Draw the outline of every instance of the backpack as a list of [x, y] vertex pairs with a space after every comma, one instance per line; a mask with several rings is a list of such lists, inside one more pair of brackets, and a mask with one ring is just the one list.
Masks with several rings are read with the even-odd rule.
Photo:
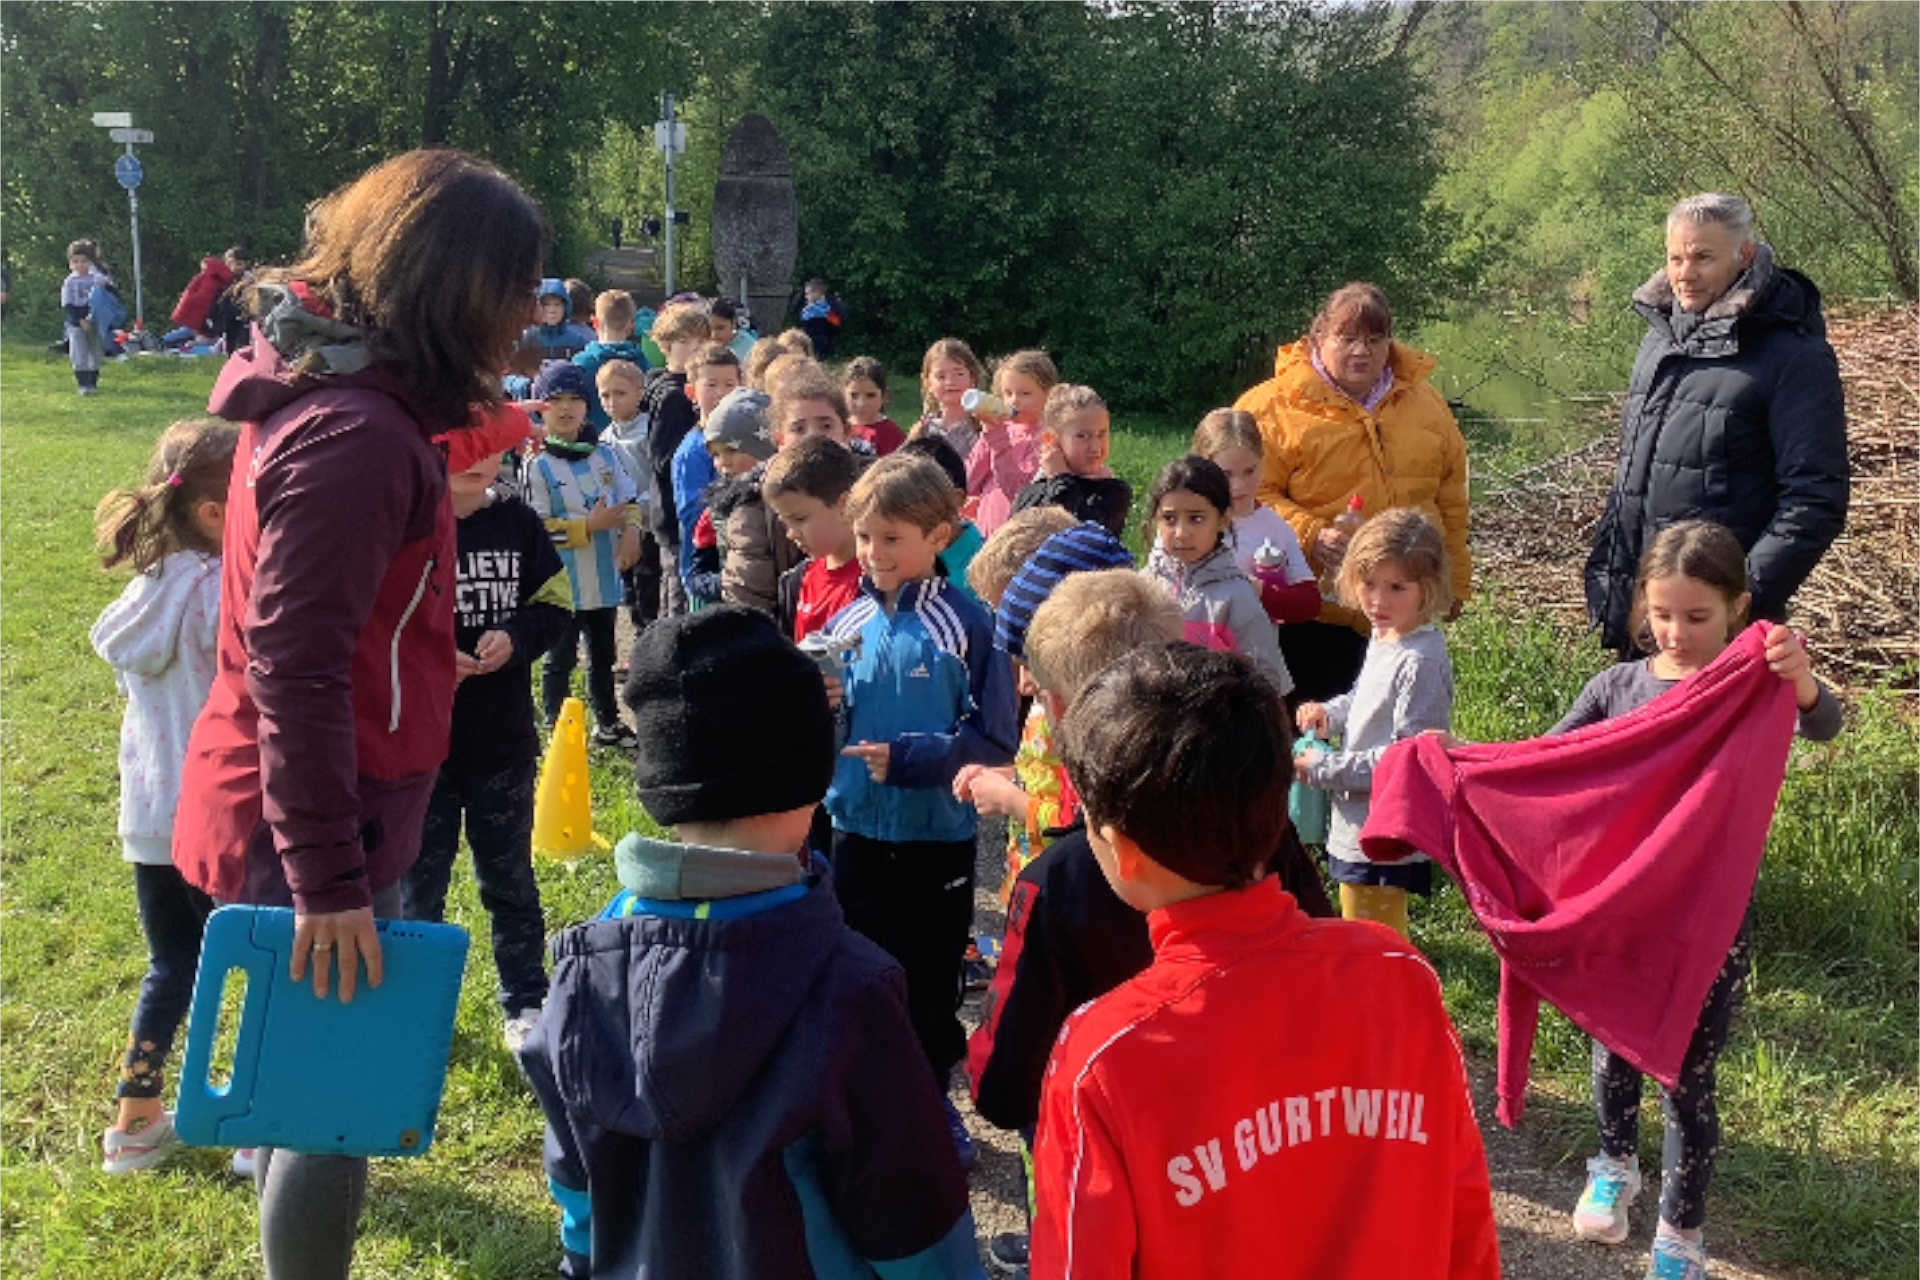
[[102, 278], [95, 282], [90, 295], [90, 315], [94, 323], [95, 330], [104, 340], [127, 324], [128, 313], [116, 289], [110, 281]]

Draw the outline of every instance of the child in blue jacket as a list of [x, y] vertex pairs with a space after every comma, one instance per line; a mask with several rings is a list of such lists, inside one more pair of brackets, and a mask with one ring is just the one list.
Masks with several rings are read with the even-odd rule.
[[[906, 971], [910, 1011], [922, 1046], [942, 1091], [966, 1047], [958, 1015], [964, 954], [972, 921], [977, 812], [952, 794], [954, 777], [965, 764], [1004, 765], [1012, 761], [1017, 740], [1015, 688], [1009, 660], [993, 646], [992, 622], [984, 609], [937, 575], [936, 559], [959, 525], [960, 495], [937, 464], [923, 457], [898, 452], [873, 464], [850, 491], [847, 508], [863, 573], [860, 597], [836, 614], [825, 629], [835, 645], [860, 644], [844, 679], [849, 737], [825, 800], [832, 821], [835, 886], [849, 924], [890, 951]], [[972, 1149], [949, 1101], [950, 1126], [965, 1164]]]
[[602, 918], [565, 930], [556, 941], [552, 994], [519, 1058], [548, 1121], [545, 1154], [550, 1188], [562, 1208], [563, 1276], [731, 1280], [765, 1277], [983, 1279], [962, 1170], [944, 1142], [938, 1098], [919, 1061], [898, 965], [845, 925], [823, 862], [805, 847], [809, 823], [833, 766], [834, 723], [814, 667], [762, 612], [742, 606], [717, 606], [650, 626], [633, 649], [626, 700], [643, 732], [636, 770], [640, 800], [671, 838], [626, 837], [615, 855], [623, 890]]

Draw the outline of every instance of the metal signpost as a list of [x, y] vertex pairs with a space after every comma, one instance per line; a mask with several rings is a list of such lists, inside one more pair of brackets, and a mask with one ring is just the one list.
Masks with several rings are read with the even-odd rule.
[[127, 112], [97, 112], [92, 114], [92, 123], [97, 127], [108, 128], [111, 141], [124, 144], [125, 150], [115, 161], [113, 169], [116, 180], [128, 192], [135, 291], [134, 331], [144, 333], [144, 298], [138, 214], [139, 204], [137, 191], [145, 175], [134, 149], [137, 144], [152, 144], [155, 136], [150, 130], [132, 128], [132, 115]]
[[676, 155], [685, 150], [686, 128], [684, 123], [677, 121], [675, 97], [670, 91], [661, 94], [661, 119], [654, 126], [655, 146], [665, 154], [665, 219], [664, 280], [665, 296], [669, 298], [676, 293], [677, 227], [683, 222], [675, 210], [675, 187]]

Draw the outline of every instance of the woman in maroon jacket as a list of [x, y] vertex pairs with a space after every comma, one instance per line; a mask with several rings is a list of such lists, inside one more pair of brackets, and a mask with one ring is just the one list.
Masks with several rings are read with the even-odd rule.
[[[176, 860], [187, 878], [219, 901], [291, 905], [296, 921], [291, 976], [351, 1001], [363, 962], [373, 986], [383, 978], [375, 916], [399, 917], [402, 875], [417, 855], [426, 804], [448, 745], [454, 678], [454, 524], [447, 496], [445, 458], [430, 438], [467, 422], [471, 406], [499, 399], [497, 374], [529, 316], [547, 231], [537, 205], [497, 168], [459, 152], [424, 149], [389, 159], [329, 196], [311, 212], [303, 259], [256, 287], [254, 343], [226, 364], [210, 399], [211, 412], [244, 424], [228, 495], [217, 677], [189, 744], [175, 837]], [[261, 1150], [256, 1163], [263, 1249], [269, 1278], [347, 1276], [366, 1179], [365, 1159]]]

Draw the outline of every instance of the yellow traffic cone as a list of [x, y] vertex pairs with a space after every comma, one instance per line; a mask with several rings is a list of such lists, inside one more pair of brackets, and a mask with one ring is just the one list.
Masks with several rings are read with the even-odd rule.
[[598, 841], [593, 833], [584, 704], [577, 697], [564, 700], [540, 773], [536, 791], [532, 841], [534, 852], [552, 858], [571, 860], [581, 857]]

